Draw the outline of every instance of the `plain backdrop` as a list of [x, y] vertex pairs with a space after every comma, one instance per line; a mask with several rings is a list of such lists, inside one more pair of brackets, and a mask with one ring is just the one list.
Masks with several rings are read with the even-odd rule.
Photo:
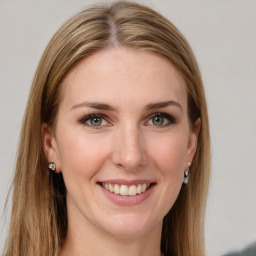
[[[212, 177], [207, 211], [206, 226], [206, 248], [209, 256], [219, 256], [229, 251], [242, 249], [251, 242], [256, 241], [256, 145], [256, 39], [256, 1], [248, 0], [232, 1], [234, 0], [196, 1], [191, 0], [183, 1], [162, 0], [148, 1], [136, 1], [145, 3], [170, 19], [181, 31], [186, 37], [194, 50], [201, 69], [208, 101], [212, 140]], [[44, 49], [53, 34], [66, 19], [94, 1], [63, 1], [44, 1], [0, 0], [0, 211], [1, 215], [0, 228], [0, 248], [2, 248], [6, 233], [7, 226], [10, 210], [10, 204], [3, 216], [4, 205], [14, 168], [16, 151], [22, 118], [30, 87], [36, 67]]]

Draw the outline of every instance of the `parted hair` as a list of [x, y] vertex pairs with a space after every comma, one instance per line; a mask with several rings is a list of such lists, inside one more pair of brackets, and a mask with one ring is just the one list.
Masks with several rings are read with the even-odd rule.
[[183, 185], [176, 202], [164, 218], [161, 242], [161, 250], [167, 256], [205, 256], [204, 239], [204, 218], [210, 173], [210, 141], [207, 108], [204, 89], [198, 65], [193, 53], [186, 39], [172, 23], [160, 14], [148, 7], [136, 3], [121, 1], [112, 4], [96, 5], [82, 11], [71, 18], [58, 30], [49, 43], [44, 52], [35, 74], [25, 112], [21, 131], [14, 178], [12, 185], [12, 210], [9, 231], [3, 256], [58, 256], [64, 243], [67, 232], [66, 190], [62, 175], [51, 175], [48, 171], [48, 163], [43, 149], [42, 134], [42, 124], [47, 123], [50, 127], [54, 128], [60, 100], [60, 93], [63, 80], [70, 70], [82, 60], [100, 50], [113, 47], [125, 47], [145, 50], [160, 54], [170, 61], [177, 69], [186, 81], [188, 97], [188, 115], [192, 127], [197, 118], [201, 118], [201, 127], [198, 137], [198, 145], [190, 171], [190, 179], [188, 185]]

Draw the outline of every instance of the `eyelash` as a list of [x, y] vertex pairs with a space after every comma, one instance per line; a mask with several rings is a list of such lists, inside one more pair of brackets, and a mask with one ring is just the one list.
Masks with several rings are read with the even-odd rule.
[[[160, 117], [160, 118], [164, 118], [167, 120], [167, 124], [162, 125], [158, 125], [150, 124], [149, 125], [159, 128], [165, 127], [170, 125], [173, 124], [177, 123], [177, 120], [171, 115], [164, 112], [158, 112], [150, 115], [146, 118], [148, 123], [150, 120], [153, 121], [153, 118]], [[91, 114], [86, 116], [79, 120], [79, 124], [80, 123], [89, 127], [93, 129], [99, 129], [103, 126], [106, 126], [100, 124], [99, 126], [95, 126], [91, 124], [87, 124], [87, 123], [90, 119], [91, 121], [94, 119], [101, 119], [104, 121], [109, 122], [109, 118], [106, 115], [98, 113], [94, 113], [96, 114]]]
[[160, 128], [168, 126], [172, 124], [175, 124], [177, 121], [173, 116], [167, 113], [163, 112], [157, 112], [159, 113], [154, 113], [149, 116], [148, 120], [153, 120], [153, 118], [160, 117], [162, 117], [166, 119], [167, 120], [167, 124], [161, 125], [158, 126], [158, 125], [151, 124], [154, 126], [158, 128]]
[[86, 123], [90, 120], [92, 121], [92, 120], [97, 118], [100, 119], [104, 120], [108, 122], [109, 119], [108, 118], [106, 115], [98, 113], [94, 113], [96, 114], [91, 114], [84, 117], [79, 121], [80, 123], [89, 127], [93, 129], [99, 129], [103, 126], [99, 125], [101, 126], [95, 126], [91, 124], [91, 125]]

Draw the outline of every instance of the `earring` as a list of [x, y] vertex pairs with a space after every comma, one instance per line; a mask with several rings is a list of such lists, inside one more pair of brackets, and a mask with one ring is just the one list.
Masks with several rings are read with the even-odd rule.
[[56, 167], [54, 163], [55, 162], [50, 162], [48, 166], [49, 171], [54, 172], [55, 174], [56, 170]]
[[189, 168], [191, 164], [189, 161], [188, 166], [188, 167], [184, 172], [184, 178], [183, 182], [184, 184], [188, 184], [189, 178]]

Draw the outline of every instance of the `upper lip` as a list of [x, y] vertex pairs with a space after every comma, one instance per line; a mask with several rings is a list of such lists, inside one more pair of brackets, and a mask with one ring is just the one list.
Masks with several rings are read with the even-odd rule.
[[97, 183], [105, 183], [121, 185], [126, 185], [128, 186], [142, 184], [149, 184], [156, 183], [155, 181], [146, 179], [127, 180], [123, 179], [110, 179], [106, 180], [102, 180]]

